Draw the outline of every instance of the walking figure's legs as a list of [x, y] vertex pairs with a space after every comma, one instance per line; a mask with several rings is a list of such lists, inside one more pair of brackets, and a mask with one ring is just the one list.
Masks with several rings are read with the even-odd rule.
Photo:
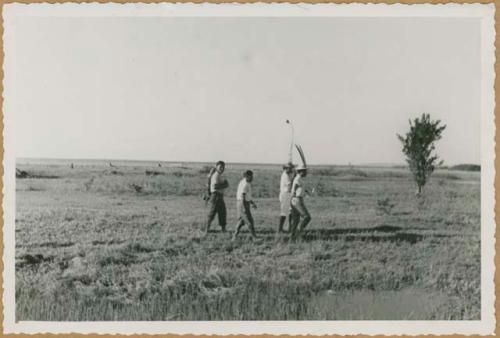
[[291, 232], [293, 222], [292, 213], [290, 209], [290, 213], [288, 215], [288, 232]]
[[278, 233], [282, 233], [284, 230], [283, 230], [286, 218], [286, 216], [280, 216], [279, 222]]
[[209, 207], [209, 209], [206, 222], [206, 233], [208, 233], [212, 222], [214, 219], [217, 213], [217, 203], [216, 199], [215, 194], [211, 194], [207, 203]]
[[219, 225], [221, 226], [222, 232], [225, 232], [226, 230], [226, 223], [227, 225], [226, 217], [227, 213], [226, 206], [224, 200], [222, 196], [220, 196], [220, 198], [218, 202], [218, 217]]
[[298, 203], [297, 204], [297, 209], [299, 212], [302, 219], [300, 223], [300, 226], [297, 233], [303, 236], [305, 228], [310, 222], [312, 218], [307, 208], [304, 203], [303, 199], [300, 199]]
[[291, 238], [294, 239], [296, 238], [297, 232], [297, 227], [299, 223], [300, 219], [300, 214], [296, 208], [292, 204], [292, 210], [290, 220], [290, 228]]
[[233, 240], [236, 238], [240, 231], [242, 227], [246, 224], [249, 226], [250, 231], [252, 235], [252, 237], [257, 238], [254, 226], [254, 220], [250, 210], [250, 205], [248, 202], [238, 201], [237, 207], [238, 215], [238, 221], [235, 232], [233, 236]]
[[249, 205], [246, 209], [246, 217], [248, 224], [249, 228], [253, 238], [257, 238], [257, 237], [254, 225], [254, 220], [250, 210]]
[[236, 224], [236, 229], [233, 235], [233, 240], [236, 239], [237, 235], [238, 235], [242, 227], [244, 226], [245, 222], [241, 217], [238, 221], [237, 226]]
[[300, 225], [298, 233], [302, 235], [303, 235], [304, 231], [304, 230], [306, 227], [310, 222], [312, 218], [311, 217], [308, 213], [302, 220]]

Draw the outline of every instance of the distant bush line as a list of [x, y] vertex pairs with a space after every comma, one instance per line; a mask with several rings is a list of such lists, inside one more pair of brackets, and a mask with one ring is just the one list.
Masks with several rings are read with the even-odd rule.
[[450, 170], [454, 170], [469, 171], [481, 171], [481, 167], [480, 165], [470, 164], [461, 164], [457, 165], [449, 167]]
[[41, 179], [54, 179], [59, 178], [59, 176], [51, 175], [43, 173], [33, 173], [22, 170], [16, 168], [16, 178], [22, 179], [26, 178]]

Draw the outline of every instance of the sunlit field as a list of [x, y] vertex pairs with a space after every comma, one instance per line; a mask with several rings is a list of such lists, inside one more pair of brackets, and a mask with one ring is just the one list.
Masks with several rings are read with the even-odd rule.
[[[276, 235], [279, 213], [279, 166], [228, 164], [225, 172], [231, 186], [225, 195], [228, 212], [228, 232], [223, 234], [215, 220], [211, 232], [204, 237], [206, 176], [208, 168], [203, 164], [126, 162], [113, 164], [76, 162], [72, 169], [69, 162], [41, 163], [19, 161], [17, 167], [27, 175], [16, 179], [16, 319], [63, 321], [106, 320], [390, 320], [480, 320], [480, 172], [441, 170], [434, 173], [422, 196], [418, 198], [409, 172], [402, 168], [341, 167], [312, 167], [307, 180], [310, 188], [315, 188], [315, 194], [305, 200], [313, 218], [304, 239], [291, 242], [287, 234]], [[259, 240], [252, 240], [246, 229], [236, 241], [230, 241], [236, 222], [236, 186], [245, 168], [255, 171], [253, 194], [259, 208], [253, 211]]]

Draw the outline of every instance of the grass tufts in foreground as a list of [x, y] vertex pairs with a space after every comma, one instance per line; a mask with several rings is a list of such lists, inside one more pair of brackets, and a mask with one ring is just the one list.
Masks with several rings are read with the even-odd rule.
[[[71, 169], [60, 166], [27, 165], [21, 169], [27, 172], [42, 172], [59, 178], [17, 179], [16, 200], [16, 320], [259, 320], [458, 319], [480, 319], [480, 196], [479, 173], [439, 170], [428, 185], [423, 198], [415, 198], [410, 175], [401, 169], [355, 168], [320, 168], [317, 176], [313, 167], [308, 182], [318, 193], [306, 201], [314, 218], [305, 239], [289, 243], [287, 236], [275, 236], [278, 212], [279, 167], [261, 166], [255, 168], [255, 194], [259, 207], [254, 213], [259, 241], [251, 241], [248, 233], [232, 243], [230, 233], [221, 233], [215, 221], [212, 232], [205, 237], [202, 233], [206, 210], [202, 199], [206, 178], [203, 165], [169, 168], [119, 167], [114, 169], [121, 174], [109, 174], [109, 168], [97, 166]], [[228, 165], [228, 177], [231, 187], [226, 198], [230, 231], [236, 221], [234, 196], [238, 180], [245, 167]], [[147, 169], [160, 174], [146, 174]], [[142, 186], [138, 192], [132, 185]]]

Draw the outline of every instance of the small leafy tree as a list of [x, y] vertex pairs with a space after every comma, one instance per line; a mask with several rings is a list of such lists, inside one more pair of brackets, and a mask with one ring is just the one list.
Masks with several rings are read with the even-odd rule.
[[429, 114], [422, 114], [421, 118], [415, 118], [413, 121], [409, 120], [410, 129], [405, 136], [397, 135], [403, 146], [402, 150], [405, 156], [411, 172], [417, 185], [417, 193], [420, 195], [425, 184], [435, 168], [443, 163], [434, 152], [435, 148], [435, 142], [440, 139], [442, 133], [447, 125], [441, 125], [441, 120], [432, 121]]

